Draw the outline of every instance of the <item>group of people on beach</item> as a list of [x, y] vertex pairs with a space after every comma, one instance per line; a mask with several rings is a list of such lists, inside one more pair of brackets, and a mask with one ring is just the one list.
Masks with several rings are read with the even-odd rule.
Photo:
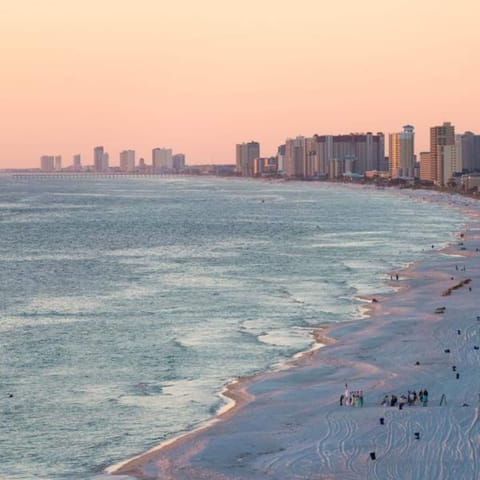
[[363, 407], [364, 401], [363, 392], [362, 390], [350, 392], [348, 388], [347, 384], [345, 384], [345, 392], [340, 395], [340, 406]]
[[426, 406], [428, 405], [428, 393], [427, 389], [421, 389], [418, 393], [414, 390], [410, 391], [410, 389], [407, 394], [402, 394], [399, 399], [395, 394], [389, 395], [385, 395], [381, 403], [382, 406], [387, 406], [394, 407], [398, 406], [399, 409], [402, 409], [404, 405], [411, 406], [419, 405]]

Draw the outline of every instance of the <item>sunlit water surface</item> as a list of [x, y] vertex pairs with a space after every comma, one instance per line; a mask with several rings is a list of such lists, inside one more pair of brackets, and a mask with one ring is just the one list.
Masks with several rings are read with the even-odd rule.
[[0, 177], [0, 479], [99, 479], [106, 467], [198, 425], [212, 417], [224, 403], [219, 394], [230, 378], [269, 369], [312, 345], [312, 327], [325, 322], [340, 322], [362, 317], [359, 296], [390, 291], [384, 283], [389, 272], [426, 255], [426, 250], [449, 242], [464, 220], [458, 212], [445, 206], [420, 202], [387, 191], [312, 183], [284, 183], [205, 178], [55, 179], [18, 180]]

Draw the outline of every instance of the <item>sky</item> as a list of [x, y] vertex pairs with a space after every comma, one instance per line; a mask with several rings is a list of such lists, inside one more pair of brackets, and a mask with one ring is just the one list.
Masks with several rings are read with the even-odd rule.
[[480, 2], [476, 0], [424, 0], [396, 2], [389, 0], [288, 0], [22, 0], [0, 0], [0, 168], [38, 168], [41, 154], [62, 155], [64, 167], [72, 163], [73, 154], [82, 153], [82, 164], [93, 164], [93, 146], [103, 145], [115, 166], [120, 150], [133, 149], [150, 164], [152, 147], [167, 147], [186, 154], [188, 164], [235, 162], [235, 144], [252, 140], [260, 141], [262, 156], [274, 155], [287, 136], [360, 132], [397, 132], [407, 123], [416, 126], [416, 151], [429, 150], [429, 127], [451, 121], [459, 134], [467, 130], [480, 133], [480, 27]]

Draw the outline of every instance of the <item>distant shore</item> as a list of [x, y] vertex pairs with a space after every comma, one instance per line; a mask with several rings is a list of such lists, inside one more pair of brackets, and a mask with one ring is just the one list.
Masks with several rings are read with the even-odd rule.
[[[404, 478], [470, 478], [471, 471], [480, 472], [480, 458], [463, 458], [455, 472], [446, 466], [448, 455], [445, 442], [470, 442], [480, 434], [480, 427], [476, 427], [477, 386], [476, 373], [480, 362], [476, 347], [480, 346], [480, 338], [476, 322], [480, 312], [474, 293], [480, 284], [480, 231], [478, 206], [475, 201], [433, 192], [425, 200], [451, 202], [453, 208], [467, 209], [471, 222], [452, 244], [440, 251], [433, 249], [429, 260], [410, 266], [399, 273], [399, 279], [389, 281], [398, 290], [393, 294], [374, 296], [376, 301], [368, 304], [368, 318], [322, 327], [315, 334], [316, 342], [327, 346], [296, 357], [295, 368], [238, 380], [229, 385], [224, 394], [235, 403], [206, 426], [163, 444], [147, 452], [108, 469], [108, 473], [134, 476], [143, 479], [162, 478], [221, 479], [290, 478], [318, 478]], [[424, 388], [430, 391], [429, 406], [399, 409], [379, 407], [381, 398], [394, 392], [400, 394]], [[346, 382], [351, 390], [365, 392], [365, 406], [361, 408], [339, 407], [338, 400]], [[454, 435], [448, 429], [459, 415], [466, 426]], [[414, 432], [430, 440], [419, 444]], [[444, 395], [449, 407], [438, 408]], [[379, 426], [379, 417], [384, 418], [383, 430]], [[376, 460], [368, 459], [373, 450]], [[441, 295], [451, 288], [449, 296]]]

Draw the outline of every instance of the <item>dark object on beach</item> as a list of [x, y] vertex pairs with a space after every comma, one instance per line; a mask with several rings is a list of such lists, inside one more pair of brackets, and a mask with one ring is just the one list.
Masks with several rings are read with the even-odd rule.
[[460, 378], [460, 374], [458, 373], [456, 373], [456, 379], [459, 379]]
[[340, 406], [343, 406], [344, 398], [345, 398], [344, 394], [341, 394], [340, 397]]
[[[458, 289], [465, 285], [469, 284], [472, 281], [470, 280], [472, 279], [468, 278], [449, 288], [442, 293], [442, 296], [446, 296], [450, 295], [453, 291]], [[470, 292], [471, 291], [471, 287], [469, 287]]]
[[445, 349], [444, 352], [446, 353], [450, 353], [450, 349]]
[[370, 452], [370, 456], [371, 460], [376, 460], [376, 453], [374, 452]]
[[465, 403], [461, 406], [463, 407], [467, 407], [470, 405], [466, 403]]
[[461, 331], [459, 328], [457, 331], [458, 336], [459, 335], [461, 335]]
[[454, 280], [454, 277], [450, 277], [451, 280]]
[[382, 416], [379, 420], [381, 425], [384, 425], [384, 419]]
[[480, 316], [475, 317], [477, 318], [477, 321], [480, 321]]
[[14, 395], [11, 393], [9, 394], [9, 398], [13, 398]]
[[456, 370], [456, 366], [452, 366], [452, 369], [455, 373]]
[[443, 314], [445, 312], [446, 308], [447, 307], [438, 307], [435, 309], [435, 313], [438, 314]]
[[378, 300], [376, 298], [372, 298], [372, 303], [378, 303]]
[[415, 435], [415, 439], [418, 440], [420, 439], [420, 432], [415, 432], [414, 435]]
[[399, 403], [399, 410], [402, 410], [403, 408], [404, 403], [403, 405], [403, 403]]
[[396, 279], [398, 282], [399, 278], [399, 276], [397, 273], [396, 275]]
[[474, 348], [474, 350], [479, 350], [479, 346], [475, 345]]
[[416, 366], [420, 365], [420, 362], [418, 361], [417, 360], [415, 364]]
[[470, 286], [469, 289], [470, 293], [472, 290], [472, 288]]

